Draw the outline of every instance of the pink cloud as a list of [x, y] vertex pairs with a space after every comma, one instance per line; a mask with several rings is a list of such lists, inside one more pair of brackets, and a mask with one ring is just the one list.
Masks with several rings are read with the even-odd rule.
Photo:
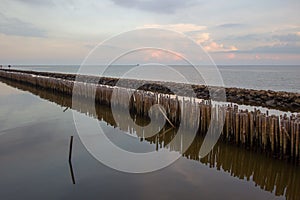
[[225, 46], [224, 44], [215, 42], [210, 36], [210, 34], [206, 32], [207, 33], [198, 33], [193, 36], [193, 37], [197, 43], [201, 45], [205, 50], [209, 52], [226, 51], [234, 51], [238, 50], [238, 48], [232, 45], [233, 46]]
[[228, 59], [232, 59], [236, 58], [236, 55], [233, 53], [231, 53], [227, 55], [227, 57]]
[[157, 61], [161, 62], [162, 61], [176, 61], [183, 60], [183, 56], [182, 55], [178, 53], [168, 52], [161, 50], [146, 50], [143, 52], [144, 56], [144, 61], [153, 61], [151, 62]]

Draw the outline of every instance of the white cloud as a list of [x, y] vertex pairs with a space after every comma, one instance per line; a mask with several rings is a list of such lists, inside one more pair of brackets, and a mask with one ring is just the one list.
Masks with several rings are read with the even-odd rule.
[[210, 34], [208, 33], [198, 33], [193, 36], [193, 37], [198, 44], [201, 44], [210, 40]]

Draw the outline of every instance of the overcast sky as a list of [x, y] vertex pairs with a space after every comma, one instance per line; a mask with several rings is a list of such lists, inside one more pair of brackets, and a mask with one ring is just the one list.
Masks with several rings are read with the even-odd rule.
[[0, 62], [6, 64], [80, 64], [95, 45], [112, 36], [122, 32], [144, 27], [165, 28], [184, 33], [201, 45], [211, 56], [217, 64], [299, 64], [300, 58], [300, 0], [266, 0], [254, 1], [236, 0], [232, 1], [224, 0], [211, 0], [207, 1], [197, 0], [61, 0], [0, 0]]

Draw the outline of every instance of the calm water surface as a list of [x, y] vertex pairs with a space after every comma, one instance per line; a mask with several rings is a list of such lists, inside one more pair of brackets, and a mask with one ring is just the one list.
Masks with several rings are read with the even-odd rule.
[[[0, 81], [0, 199], [121, 199], [255, 199], [297, 199], [300, 194], [298, 188], [300, 184], [300, 168], [291, 164], [270, 158], [264, 155], [221, 143], [216, 145], [212, 152], [206, 157], [200, 160], [198, 159], [199, 147], [202, 141], [200, 137], [196, 138], [193, 144], [187, 152], [183, 153], [181, 158], [171, 165], [161, 170], [144, 174], [129, 174], [116, 171], [105, 166], [93, 158], [81, 143], [75, 129], [71, 108], [65, 111], [65, 107], [71, 107], [72, 100], [68, 97], [7, 81]], [[109, 109], [99, 106], [97, 110], [97, 116], [90, 116], [91, 120], [96, 117], [100, 123], [116, 141], [125, 147], [137, 151], [149, 150], [158, 148], [153, 137], [141, 142], [138, 138], [128, 136], [128, 132], [123, 128], [117, 127], [112, 117]], [[68, 159], [69, 140], [71, 135], [74, 135], [74, 142], [72, 163], [76, 184], [72, 184]], [[90, 113], [88, 104], [78, 111], [83, 115]], [[166, 136], [170, 137], [175, 133], [170, 132]], [[173, 150], [177, 151], [178, 147], [174, 146]]]

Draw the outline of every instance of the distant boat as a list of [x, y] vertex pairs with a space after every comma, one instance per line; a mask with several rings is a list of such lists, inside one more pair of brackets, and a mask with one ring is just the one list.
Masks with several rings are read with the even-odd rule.
[[139, 63], [135, 66], [139, 66], [140, 64]]

